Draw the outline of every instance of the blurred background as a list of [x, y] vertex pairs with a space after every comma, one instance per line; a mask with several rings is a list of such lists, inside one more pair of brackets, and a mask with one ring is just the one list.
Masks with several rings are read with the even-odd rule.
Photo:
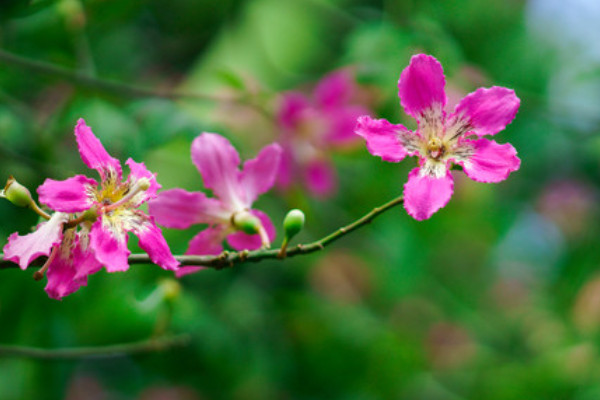
[[[150, 337], [160, 324], [169, 333], [191, 333], [190, 346], [161, 352], [99, 360], [40, 360], [0, 357], [0, 399], [409, 399], [413, 400], [506, 399], [563, 399], [592, 400], [600, 398], [600, 230], [598, 202], [600, 175], [600, 5], [596, 0], [235, 0], [209, 1], [7, 0], [0, 3], [0, 178], [12, 175], [32, 190], [46, 178], [64, 179], [76, 173], [92, 175], [80, 159], [72, 131], [78, 118], [84, 117], [113, 157], [144, 161], [164, 187], [203, 191], [202, 180], [188, 157], [191, 140], [203, 131], [219, 132], [232, 140], [244, 159], [253, 157], [266, 143], [289, 140], [306, 141], [335, 172], [331, 189], [325, 194], [308, 190], [301, 177], [262, 196], [255, 205], [269, 214], [278, 227], [288, 208], [303, 208], [308, 221], [297, 242], [315, 240], [399, 195], [415, 160], [387, 164], [369, 154], [360, 139], [337, 146], [317, 145], [329, 118], [317, 98], [319, 81], [333, 71], [349, 71], [352, 81], [351, 104], [368, 109], [372, 115], [415, 127], [399, 106], [396, 81], [414, 53], [433, 54], [444, 66], [450, 104], [480, 86], [508, 86], [522, 99], [517, 119], [494, 139], [513, 144], [522, 160], [522, 168], [500, 184], [477, 184], [455, 170], [455, 194], [449, 204], [425, 222], [416, 222], [400, 206], [320, 252], [287, 260], [244, 265], [220, 271], [208, 270], [181, 278], [177, 297], [166, 300], [160, 294], [173, 275], [155, 266], [134, 266], [126, 273], [92, 275], [87, 286], [60, 301], [50, 300], [28, 270], [0, 270], [0, 343], [52, 348], [102, 345], [135, 341]], [[14, 230], [24, 234], [38, 221], [33, 213], [0, 201], [0, 245]], [[302, 92], [311, 104], [310, 120], [299, 127], [282, 126], [280, 112], [288, 91]], [[189, 240], [202, 226], [183, 231], [163, 229], [174, 253], [183, 254]]]

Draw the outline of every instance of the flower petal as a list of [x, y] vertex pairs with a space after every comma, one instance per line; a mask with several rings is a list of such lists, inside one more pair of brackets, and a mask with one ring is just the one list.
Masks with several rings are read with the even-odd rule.
[[20, 236], [15, 231], [8, 239], [8, 243], [3, 247], [4, 259], [17, 263], [22, 270], [25, 270], [31, 261], [41, 256], [49, 256], [53, 247], [59, 245], [63, 236], [62, 232], [63, 226], [69, 218], [68, 214], [57, 212], [51, 216], [50, 220], [39, 225], [35, 231], [24, 236]]
[[127, 247], [127, 243], [128, 237], [126, 232], [110, 224], [110, 220], [106, 218], [103, 214], [92, 226], [90, 233], [90, 242], [89, 246], [93, 250], [98, 261], [103, 264], [108, 272], [126, 271], [129, 267], [128, 262], [128, 257], [130, 253]]
[[315, 89], [314, 94], [315, 101], [320, 107], [327, 108], [338, 107], [348, 102], [351, 98], [355, 89], [355, 83], [349, 70], [340, 70], [329, 74], [320, 81]]
[[277, 115], [278, 123], [285, 129], [294, 130], [304, 117], [306, 112], [311, 106], [309, 101], [302, 93], [296, 92], [287, 92], [282, 95], [281, 102]]
[[240, 172], [238, 168], [240, 161], [239, 154], [227, 139], [220, 135], [212, 133], [203, 133], [193, 141], [191, 150], [192, 156], [192, 160], [201, 174], [206, 187], [212, 189], [215, 195], [222, 201], [233, 209], [244, 209], [250, 205], [245, 203], [243, 188], [240, 186]]
[[399, 162], [408, 154], [407, 150], [403, 145], [401, 141], [401, 132], [405, 138], [413, 134], [400, 124], [392, 124], [384, 119], [373, 119], [366, 115], [358, 118], [357, 124], [354, 132], [366, 140], [366, 145], [369, 152], [373, 155], [381, 157], [384, 161], [395, 162]]
[[329, 113], [327, 116], [329, 120], [329, 129], [326, 135], [323, 139], [326, 144], [336, 146], [344, 146], [352, 144], [359, 139], [356, 135], [354, 131], [357, 121], [359, 117], [368, 113], [370, 111], [366, 108], [361, 106], [347, 106], [345, 107], [336, 109]]
[[404, 206], [408, 213], [410, 215], [417, 220], [424, 220], [430, 218], [431, 215], [447, 204], [453, 193], [453, 179], [449, 170], [444, 177], [439, 178], [435, 178], [427, 174], [421, 173], [421, 168], [415, 168], [409, 174], [407, 183], [404, 186]]
[[156, 197], [156, 192], [162, 187], [156, 180], [156, 174], [149, 171], [146, 167], [144, 163], [136, 163], [133, 159], [129, 158], [126, 162], [131, 171], [128, 180], [129, 187], [132, 188], [139, 179], [144, 178], [148, 179], [150, 182], [150, 186], [147, 190], [139, 192], [130, 202], [136, 207], [149, 200]]
[[[190, 242], [186, 254], [193, 255], [219, 255], [223, 250], [222, 242], [225, 238], [226, 230], [223, 226], [213, 226], [215, 227], [210, 227], [198, 233]], [[175, 271], [176, 276], [179, 277], [207, 268], [200, 266], [182, 266]]]
[[[94, 273], [98, 272], [102, 266], [95, 257], [92, 251], [83, 251], [78, 237], [71, 240], [64, 240], [55, 257], [50, 263], [48, 267], [47, 276], [48, 281], [45, 290], [50, 298], [59, 300], [63, 297], [73, 293], [81, 287], [87, 285], [87, 276]], [[76, 234], [71, 230], [71, 236]]]
[[332, 195], [337, 186], [337, 175], [335, 169], [329, 160], [318, 158], [309, 161], [305, 167], [304, 174], [304, 180], [309, 191], [316, 196], [323, 198]]
[[467, 140], [462, 143], [467, 146], [471, 147], [472, 155], [465, 160], [457, 163], [463, 166], [464, 171], [468, 177], [478, 182], [495, 183], [505, 180], [511, 172], [518, 170], [520, 166], [520, 159], [516, 156], [517, 152], [511, 144], [499, 144], [492, 140], [482, 139], [476, 140]]
[[504, 129], [515, 117], [520, 105], [520, 100], [513, 90], [503, 87], [494, 86], [490, 88], [481, 88], [463, 98], [457, 106], [453, 115], [450, 119], [455, 119], [462, 120], [470, 127], [469, 132], [473, 132], [479, 136], [495, 134]]
[[37, 191], [39, 196], [39, 201], [55, 211], [66, 212], [71, 213], [84, 211], [90, 208], [94, 203], [92, 195], [98, 185], [95, 180], [82, 175], [77, 175], [62, 181], [58, 181], [50, 179], [46, 179], [42, 185], [38, 187]]
[[83, 161], [89, 168], [96, 169], [99, 173], [103, 182], [110, 181], [119, 182], [122, 178], [122, 169], [119, 161], [109, 155], [97, 137], [93, 133], [90, 127], [88, 127], [83, 119], [80, 118], [75, 128], [75, 134], [80, 154]]
[[409, 66], [405, 68], [401, 74], [398, 84], [400, 101], [406, 113], [420, 120], [422, 115], [433, 112], [436, 113], [441, 113], [446, 103], [446, 95], [444, 90], [445, 82], [445, 78], [441, 64], [433, 57], [428, 55], [420, 54], [412, 57]]
[[[263, 246], [259, 234], [250, 235], [240, 231], [227, 235], [227, 241], [232, 248], [239, 251], [247, 249], [252, 250], [258, 249]], [[275, 239], [276, 231], [274, 226], [270, 218], [266, 214], [259, 210], [254, 209], [250, 210], [251, 214], [259, 218], [271, 242]]]
[[273, 186], [278, 170], [283, 150], [278, 144], [274, 143], [263, 148], [256, 158], [246, 161], [243, 168], [240, 179], [246, 194], [246, 202], [250, 205], [254, 202], [259, 195], [266, 192]]
[[147, 217], [146, 221], [135, 229], [134, 233], [139, 239], [138, 245], [149, 255], [152, 262], [157, 265], [166, 270], [176, 270], [179, 265], [179, 263], [174, 257], [163, 235], [161, 230], [157, 227], [152, 219]]
[[224, 220], [228, 221], [231, 214], [219, 200], [215, 198], [208, 198], [203, 192], [189, 192], [183, 189], [177, 188], [163, 191], [158, 194], [157, 198], [148, 202], [149, 214], [154, 217], [157, 223], [166, 227], [180, 229], [185, 229], [194, 224], [205, 223], [216, 223]]

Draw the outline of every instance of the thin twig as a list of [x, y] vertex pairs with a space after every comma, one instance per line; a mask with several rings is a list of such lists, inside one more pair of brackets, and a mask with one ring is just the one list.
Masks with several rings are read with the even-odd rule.
[[223, 97], [205, 94], [184, 92], [162, 91], [131, 85], [126, 83], [95, 78], [87, 74], [49, 63], [31, 59], [19, 56], [4, 50], [0, 49], [0, 64], [21, 68], [39, 74], [55, 76], [78, 85], [104, 92], [111, 93], [133, 98], [154, 97], [170, 99], [188, 99], [221, 102], [236, 102], [251, 105], [248, 96], [232, 97]]
[[[204, 266], [219, 269], [230, 267], [247, 262], [258, 262], [267, 259], [282, 259], [279, 255], [280, 249], [273, 249], [269, 250], [262, 250], [234, 252], [224, 252], [216, 256], [179, 255], [174, 257], [183, 265], [192, 266]], [[289, 249], [286, 253], [286, 258], [316, 252], [360, 227], [369, 223], [379, 215], [392, 208], [403, 203], [403, 196], [401, 196], [373, 209], [362, 217], [351, 223], [318, 240], [305, 244], [299, 244]], [[129, 256], [129, 264], [152, 264], [152, 262], [147, 254], [133, 254]], [[5, 260], [0, 254], [0, 269], [18, 267], [15, 263]], [[44, 258], [40, 258], [30, 265], [41, 265]]]
[[63, 348], [50, 349], [26, 346], [12, 345], [0, 345], [0, 358], [5, 357], [21, 357], [41, 359], [59, 359], [63, 360], [70, 359], [93, 358], [107, 358], [166, 350], [170, 348], [186, 346], [190, 343], [192, 337], [188, 334], [181, 334], [181, 335], [153, 338], [137, 342], [93, 347], [85, 347]]

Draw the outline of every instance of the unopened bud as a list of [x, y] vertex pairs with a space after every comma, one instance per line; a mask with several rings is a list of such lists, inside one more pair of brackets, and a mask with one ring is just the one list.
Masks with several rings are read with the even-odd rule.
[[150, 188], [151, 184], [150, 180], [146, 178], [142, 178], [137, 181], [137, 185], [139, 185], [139, 190], [144, 191], [148, 190]]
[[0, 192], [0, 196], [5, 198], [15, 205], [21, 207], [29, 207], [33, 202], [33, 200], [30, 192], [27, 188], [20, 184], [15, 180], [13, 176], [10, 176], [8, 180], [4, 189]]
[[305, 221], [305, 215], [301, 210], [297, 209], [291, 209], [287, 214], [284, 219], [283, 225], [285, 237], [288, 241], [289, 240], [300, 232], [303, 228]]
[[176, 280], [172, 279], [166, 279], [161, 282], [161, 286], [163, 291], [164, 299], [168, 301], [172, 301], [176, 299], [179, 295], [181, 291], [181, 285]]
[[232, 223], [235, 228], [247, 234], [256, 234], [260, 232], [261, 223], [259, 219], [253, 215], [246, 211], [242, 211], [244, 212], [239, 212], [233, 215], [232, 219]]

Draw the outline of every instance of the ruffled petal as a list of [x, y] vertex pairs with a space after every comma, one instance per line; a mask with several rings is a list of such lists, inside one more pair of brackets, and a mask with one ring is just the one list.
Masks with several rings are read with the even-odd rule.
[[119, 161], [109, 155], [97, 137], [93, 133], [90, 127], [88, 127], [83, 119], [80, 118], [75, 128], [75, 135], [81, 157], [83, 161], [89, 168], [96, 169], [99, 173], [103, 182], [111, 181], [112, 182], [119, 182], [122, 178], [122, 169]]
[[492, 140], [482, 139], [476, 140], [465, 140], [461, 146], [468, 146], [472, 154], [464, 161], [457, 162], [463, 166], [464, 171], [468, 177], [478, 182], [495, 183], [505, 180], [511, 172], [518, 170], [520, 166], [520, 160], [514, 147], [510, 143], [500, 144]]
[[358, 118], [355, 133], [362, 137], [366, 140], [366, 145], [369, 152], [373, 155], [381, 157], [384, 161], [395, 162], [401, 161], [408, 153], [401, 140], [401, 137], [409, 137], [408, 135], [414, 135], [403, 126], [399, 124], [392, 124], [384, 119], [373, 119], [366, 115]]
[[148, 189], [137, 194], [130, 202], [136, 207], [149, 200], [156, 197], [156, 192], [162, 187], [156, 180], [156, 174], [149, 171], [146, 167], [144, 163], [136, 163], [133, 159], [129, 158], [126, 162], [131, 171], [127, 181], [129, 186], [131, 189], [140, 178], [145, 178], [150, 181], [150, 185]]
[[435, 178], [427, 174], [421, 173], [421, 168], [415, 168], [409, 174], [407, 183], [404, 186], [404, 206], [408, 213], [410, 215], [417, 220], [424, 220], [430, 218], [431, 215], [447, 204], [453, 193], [453, 179], [449, 170], [444, 177], [439, 178]]
[[317, 105], [324, 108], [329, 108], [338, 107], [348, 102], [351, 98], [355, 89], [355, 83], [349, 70], [340, 70], [329, 74], [320, 81], [315, 89], [314, 96]]
[[127, 243], [128, 237], [126, 232], [118, 227], [111, 225], [108, 219], [103, 214], [93, 225], [90, 232], [90, 247], [93, 251], [98, 261], [103, 264], [108, 272], [126, 271], [129, 267], [128, 262], [128, 257], [130, 253], [127, 247]]
[[502, 130], [513, 120], [516, 115], [520, 105], [520, 100], [513, 90], [503, 87], [499, 87], [495, 86], [490, 88], [481, 88], [463, 98], [457, 106], [453, 115], [450, 119], [457, 119], [463, 122], [468, 127], [467, 131], [475, 133], [479, 136], [495, 134]]
[[234, 210], [243, 209], [248, 206], [244, 200], [244, 192], [240, 182], [240, 172], [238, 168], [240, 161], [239, 154], [227, 139], [220, 135], [212, 133], [203, 133], [193, 140], [191, 151], [192, 155], [192, 160], [201, 174], [206, 187], [213, 190], [214, 194]]
[[433, 112], [434, 114], [441, 113], [446, 103], [446, 95], [444, 90], [445, 84], [445, 78], [441, 64], [433, 57], [428, 55], [420, 54], [412, 57], [409, 66], [405, 68], [401, 74], [398, 84], [400, 101], [406, 113], [419, 120], [422, 116]]
[[336, 146], [344, 146], [352, 144], [359, 139], [354, 131], [358, 118], [363, 115], [368, 114], [369, 110], [367, 108], [360, 106], [347, 106], [345, 107], [336, 109], [327, 115], [329, 122], [329, 128], [327, 134], [323, 139], [326, 144]]
[[58, 246], [61, 242], [63, 225], [69, 218], [68, 214], [57, 212], [52, 215], [49, 221], [40, 224], [34, 232], [20, 237], [16, 232], [9, 236], [8, 241], [3, 250], [4, 254], [4, 259], [17, 263], [22, 270], [25, 270], [31, 261], [41, 256], [49, 256], [54, 246]]
[[42, 185], [37, 188], [40, 202], [46, 205], [50, 208], [56, 211], [72, 213], [84, 211], [90, 208], [94, 203], [93, 194], [99, 184], [95, 180], [82, 175], [78, 175], [63, 181], [58, 181], [50, 179], [46, 179]]
[[[223, 251], [223, 247], [222, 243], [226, 234], [226, 228], [219, 225], [218, 226], [210, 227], [198, 233], [190, 242], [186, 254], [191, 255], [218, 255]], [[176, 276], [179, 277], [207, 268], [200, 266], [185, 266], [178, 268], [175, 272]]]
[[304, 174], [304, 180], [309, 191], [317, 197], [325, 198], [333, 194], [337, 186], [337, 175], [334, 167], [329, 160], [318, 158], [310, 160], [305, 167]]
[[83, 250], [77, 237], [75, 240], [64, 240], [56, 255], [48, 265], [47, 277], [48, 281], [45, 290], [50, 298], [59, 300], [63, 297], [68, 295], [76, 291], [82, 286], [87, 285], [87, 276], [97, 272], [101, 269], [102, 265], [97, 260], [92, 252]]
[[231, 213], [218, 199], [207, 197], [203, 192], [189, 192], [183, 189], [176, 188], [160, 192], [156, 199], [148, 201], [149, 214], [154, 217], [157, 223], [166, 227], [180, 229], [185, 229], [194, 224], [205, 223], [211, 224], [229, 220]]
[[292, 130], [296, 128], [296, 127], [305, 116], [306, 111], [311, 107], [309, 100], [301, 93], [297, 92], [287, 92], [282, 95], [281, 102], [278, 112], [277, 118], [280, 125], [285, 129]]
[[166, 270], [176, 270], [179, 265], [179, 263], [174, 257], [161, 231], [149, 217], [144, 223], [139, 226], [134, 230], [134, 234], [139, 238], [139, 246], [149, 255], [152, 262], [157, 265]]
[[[227, 241], [232, 248], [239, 251], [247, 249], [252, 250], [259, 249], [262, 245], [261, 239], [258, 234], [250, 235], [240, 231], [227, 235]], [[276, 231], [271, 219], [264, 213], [262, 211], [253, 209], [249, 211], [260, 220], [266, 232], [268, 237], [271, 242], [275, 239]]]
[[278, 171], [283, 150], [278, 144], [274, 143], [263, 148], [256, 158], [246, 161], [241, 174], [241, 182], [246, 194], [245, 198], [248, 204], [252, 204], [260, 194], [264, 193], [270, 189], [273, 185]]

